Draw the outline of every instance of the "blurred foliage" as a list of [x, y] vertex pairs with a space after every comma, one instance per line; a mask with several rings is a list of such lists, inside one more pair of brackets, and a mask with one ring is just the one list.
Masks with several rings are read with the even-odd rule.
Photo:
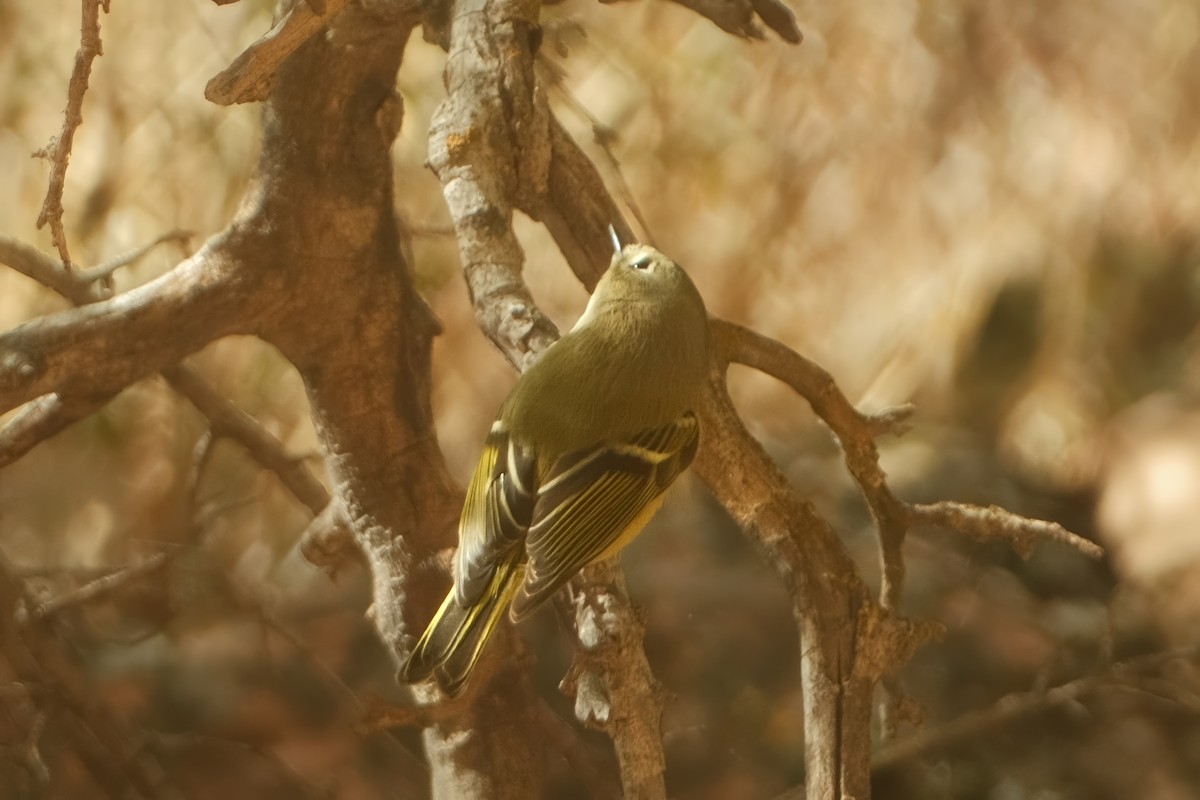
[[[1017, 692], [1076, 678], [1128, 654], [1194, 643], [1200, 628], [1200, 397], [1200, 9], [1193, 0], [873, 0], [795, 4], [804, 44], [737, 41], [675, 4], [648, 1], [607, 5], [571, 0], [547, 9], [544, 53], [562, 79], [549, 88], [558, 113], [615, 189], [625, 179], [654, 241], [689, 267], [714, 313], [752, 326], [821, 361], [863, 408], [918, 402], [916, 430], [884, 445], [885, 468], [907, 500], [964, 499], [1058, 520], [1112, 549], [1103, 566], [1048, 545], [1024, 563], [1005, 548], [930, 530], [910, 537], [906, 611], [947, 625], [945, 641], [924, 648], [900, 678], [933, 726]], [[0, 546], [46, 597], [154, 552], [172, 553], [171, 567], [68, 616], [99, 698], [154, 739], [174, 778], [192, 797], [422, 796], [425, 779], [415, 732], [362, 734], [350, 726], [359, 697], [401, 698], [363, 612], [369, 602], [366, 576], [349, 569], [333, 584], [293, 552], [307, 513], [233, 443], [217, 443], [195, 488], [188, 479], [205, 421], [159, 380], [147, 380], [0, 474]], [[672, 697], [665, 722], [672, 797], [768, 798], [801, 781], [803, 732], [795, 633], [784, 588], [698, 486], [687, 487], [625, 556], [633, 597], [645, 608], [649, 658]], [[96, 62], [64, 196], [73, 257], [95, 264], [179, 226], [210, 236], [231, 218], [258, 153], [257, 109], [207, 105], [202, 86], [270, 24], [270, 4], [124, 0], [101, 20], [106, 54]], [[993, 730], [879, 778], [882, 798], [1190, 798], [1200, 793], [1195, 665], [1182, 662], [1145, 691], [1101, 693], [1078, 705]], [[437, 428], [452, 471], [464, 480], [512, 373], [473, 325], [437, 180], [423, 167], [427, 124], [442, 95], [443, 54], [414, 36], [397, 80], [407, 111], [395, 152], [397, 204], [414, 235], [415, 273], [446, 328], [435, 346]], [[78, 30], [77, 6], [10, 0], [0, 6], [0, 227], [49, 251], [49, 235], [33, 229], [48, 170], [29, 156], [57, 131]], [[878, 571], [869, 521], [828, 435], [801, 401], [766, 377], [735, 368], [731, 385], [748, 424], [796, 483], [837, 523], [868, 576]], [[299, 379], [274, 350], [250, 339], [220, 340], [192, 359], [199, 369], [303, 458], [318, 450]], [[587, 300], [545, 232], [521, 218], [529, 285], [558, 324], [569, 325]], [[0, 325], [7, 327], [64, 305], [17, 274], [0, 270]], [[567, 642], [549, 614], [527, 626], [547, 695], [570, 717], [554, 688], [567, 663]], [[41, 740], [55, 797], [92, 797], [86, 775], [49, 728]], [[182, 254], [164, 247], [116, 277], [122, 291], [167, 270]], [[0, 795], [30, 796], [34, 778], [0, 758]], [[29, 713], [14, 699], [0, 716], [0, 740]]]

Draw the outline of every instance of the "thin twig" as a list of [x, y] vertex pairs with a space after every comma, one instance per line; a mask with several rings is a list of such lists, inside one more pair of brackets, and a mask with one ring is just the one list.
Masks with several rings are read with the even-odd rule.
[[397, 728], [427, 728], [455, 718], [461, 715], [468, 706], [475, 694], [467, 694], [457, 698], [447, 699], [440, 702], [407, 706], [399, 706], [375, 702], [367, 704], [362, 718], [356, 725], [357, 730], [364, 733]]
[[62, 262], [21, 241], [0, 233], [0, 262], [53, 290], [76, 305], [83, 305], [105, 299], [112, 294], [102, 286], [82, 278], [77, 271], [64, 267]]
[[1105, 550], [1095, 543], [1069, 531], [1057, 523], [1027, 518], [993, 505], [986, 507], [950, 502], [910, 505], [909, 510], [914, 522], [930, 525], [937, 525], [960, 531], [982, 539], [999, 538], [1007, 540], [1018, 554], [1028, 557], [1040, 541], [1053, 540], [1067, 545], [1094, 559], [1102, 558]]
[[23, 624], [45, 620], [70, 608], [92, 602], [114, 594], [136, 580], [160, 570], [166, 566], [169, 560], [165, 553], [156, 553], [138, 563], [94, 580], [49, 599], [18, 609], [17, 620]]
[[102, 53], [99, 18], [100, 11], [109, 12], [109, 0], [82, 0], [81, 38], [68, 88], [68, 97], [61, 129], [48, 145], [34, 153], [34, 157], [46, 159], [52, 163], [47, 193], [36, 223], [39, 229], [49, 223], [53, 242], [67, 271], [72, 267], [63, 224], [63, 195], [66, 173], [72, 149], [75, 132], [82, 123], [82, 105], [94, 59]]
[[82, 278], [87, 281], [94, 282], [106, 279], [116, 270], [136, 262], [162, 244], [172, 242], [180, 243], [186, 247], [190, 239], [194, 236], [193, 232], [180, 229], [175, 229], [161, 235], [150, 242], [111, 259], [84, 272]]
[[1077, 703], [1084, 697], [1114, 686], [1128, 686], [1140, 676], [1159, 669], [1173, 660], [1194, 660], [1200, 652], [1200, 646], [1194, 646], [1143, 656], [1114, 664], [1111, 669], [1099, 674], [1089, 675], [1044, 691], [1009, 694], [988, 708], [969, 713], [950, 722], [924, 731], [890, 745], [878, 752], [872, 760], [872, 770], [882, 771], [947, 748], [960, 745], [966, 740], [990, 733], [999, 728], [1036, 714]]
[[15, 238], [0, 234], [0, 262], [55, 291], [77, 305], [85, 305], [112, 297], [110, 277], [117, 269], [134, 263], [162, 244], [169, 242], [186, 242], [193, 234], [182, 230], [172, 230], [141, 246], [110, 260], [99, 266], [85, 270], [69, 269], [60, 261]]
[[228, 437], [238, 442], [265, 468], [275, 473], [296, 498], [316, 514], [329, 503], [330, 494], [302, 458], [295, 458], [286, 453], [282, 442], [250, 416], [221, 395], [214, 387], [193, 370], [182, 364], [165, 369], [162, 373], [172, 387], [189, 400], [209, 421], [215, 435]]
[[549, 69], [543, 69], [542, 74], [548, 83], [554, 87], [567, 105], [577, 114], [588, 123], [592, 130], [593, 140], [603, 153], [617, 184], [617, 192], [643, 232], [643, 241], [656, 247], [654, 238], [644, 214], [625, 177], [623, 168], [613, 149], [613, 144], [619, 139], [616, 131], [599, 120], [590, 111], [573, 93], [559, 75]]
[[[15, 573], [9, 560], [0, 552], [0, 651], [17, 681], [47, 687], [43, 702], [51, 704], [56, 734], [63, 736], [105, 793], [112, 798], [181, 798], [180, 792], [169, 783], [163, 767], [132, 733], [90, 693], [75, 649], [66, 640], [53, 617], [37, 621], [18, 622], [18, 609], [36, 607], [37, 600]], [[39, 709], [46, 710], [40, 702]]]

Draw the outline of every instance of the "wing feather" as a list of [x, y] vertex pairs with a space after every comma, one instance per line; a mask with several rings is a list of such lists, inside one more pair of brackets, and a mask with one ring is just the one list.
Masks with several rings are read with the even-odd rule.
[[515, 597], [511, 611], [514, 620], [523, 618], [585, 566], [623, 544], [647, 518], [646, 512], [694, 458], [698, 443], [698, 422], [691, 412], [668, 424], [641, 433], [625, 441], [609, 442], [560, 458], [545, 477], [538, 492], [525, 542], [528, 559], [524, 585]]
[[468, 605], [478, 599], [490, 581], [497, 565], [523, 542], [533, 514], [536, 483], [536, 461], [531, 450], [514, 443], [501, 423], [497, 422], [492, 428], [469, 486], [459, 525], [459, 546], [456, 557], [455, 596], [460, 605]]
[[459, 526], [459, 548], [456, 558], [455, 594], [458, 604], [466, 606], [480, 599], [500, 564], [508, 561], [514, 548], [524, 546], [528, 559], [525, 580], [511, 607], [514, 619], [527, 615], [582, 568], [622, 543], [656, 500], [694, 458], [698, 442], [698, 422], [690, 412], [672, 422], [618, 442], [607, 442], [559, 458], [540, 479], [535, 451], [514, 442], [500, 421], [493, 426], [471, 481]]

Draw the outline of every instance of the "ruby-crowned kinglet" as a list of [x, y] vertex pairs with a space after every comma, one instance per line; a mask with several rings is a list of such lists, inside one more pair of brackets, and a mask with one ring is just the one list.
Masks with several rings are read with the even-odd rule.
[[400, 672], [400, 680], [411, 683], [433, 676], [446, 694], [460, 694], [493, 629], [507, 608], [514, 623], [528, 616], [587, 564], [613, 555], [636, 536], [662, 503], [664, 492], [695, 457], [699, 432], [695, 413], [708, 375], [708, 325], [703, 300], [684, 270], [652, 247], [634, 244], [618, 250], [576, 325], [519, 378], [493, 425], [469, 487], [461, 517], [453, 587]]

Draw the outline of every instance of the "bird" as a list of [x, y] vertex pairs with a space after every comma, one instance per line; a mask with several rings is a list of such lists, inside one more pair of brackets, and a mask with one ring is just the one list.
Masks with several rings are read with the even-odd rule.
[[525, 619], [588, 564], [614, 556], [638, 534], [662, 504], [666, 491], [696, 457], [700, 434], [697, 412], [709, 375], [709, 325], [703, 298], [683, 268], [661, 252], [645, 244], [621, 245], [613, 233], [614, 255], [577, 323], [521, 375], [499, 410], [468, 488], [459, 523], [453, 585], [399, 672], [399, 680], [410, 685], [432, 677], [447, 696], [459, 696], [505, 611], [514, 623]]

